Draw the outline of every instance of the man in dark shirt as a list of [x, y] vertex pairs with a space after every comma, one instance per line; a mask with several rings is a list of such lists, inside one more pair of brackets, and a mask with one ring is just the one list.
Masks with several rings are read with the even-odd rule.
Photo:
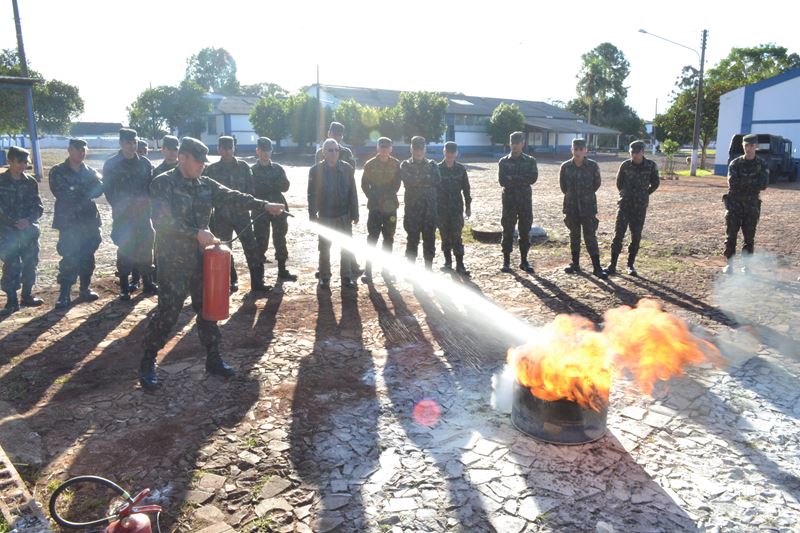
[[445, 257], [444, 270], [452, 270], [452, 252], [456, 255], [456, 272], [460, 275], [466, 277], [470, 276], [464, 265], [464, 247], [462, 237], [464, 218], [471, 215], [471, 198], [469, 181], [465, 167], [456, 161], [458, 150], [456, 143], [451, 141], [444, 144], [444, 159], [438, 164], [441, 177], [438, 188], [437, 197], [438, 226], [442, 243], [442, 250]]
[[503, 189], [502, 198], [502, 214], [501, 223], [503, 230], [503, 234], [501, 246], [503, 254], [503, 263], [502, 272], [511, 272], [510, 261], [510, 256], [513, 246], [513, 233], [516, 225], [519, 234], [520, 268], [528, 273], [533, 272], [533, 268], [528, 261], [528, 255], [530, 247], [530, 231], [533, 219], [532, 208], [532, 186], [538, 180], [538, 166], [535, 158], [524, 153], [524, 132], [513, 132], [509, 138], [512, 152], [500, 159], [498, 171], [499, 183]]
[[[367, 243], [373, 246], [377, 245], [378, 239], [382, 236], [382, 249], [389, 254], [392, 250], [397, 220], [397, 210], [399, 206], [397, 195], [400, 185], [399, 168], [400, 162], [395, 158], [391, 156], [393, 145], [392, 140], [386, 137], [380, 137], [377, 142], [377, 155], [365, 163], [361, 181], [361, 188], [367, 198], [368, 217], [367, 222]], [[363, 281], [368, 284], [372, 279], [372, 265], [368, 260]], [[389, 276], [388, 270], [383, 271], [384, 278]]]
[[437, 190], [441, 178], [438, 165], [432, 160], [426, 159], [426, 138], [419, 136], [414, 136], [411, 140], [411, 157], [400, 163], [400, 178], [405, 188], [404, 199], [404, 228], [407, 234], [406, 258], [413, 264], [417, 259], [420, 236], [423, 243], [423, 256], [425, 267], [430, 271], [435, 253], [435, 247], [437, 216]]
[[153, 176], [155, 177], [161, 174], [177, 167], [178, 163], [178, 158], [179, 140], [177, 137], [170, 135], [163, 136], [161, 151], [164, 157], [163, 161], [154, 169]]

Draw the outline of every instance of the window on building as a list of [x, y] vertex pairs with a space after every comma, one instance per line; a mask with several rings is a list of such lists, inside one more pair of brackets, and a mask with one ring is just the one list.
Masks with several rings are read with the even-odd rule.
[[207, 117], [207, 133], [210, 135], [216, 135], [217, 133], [217, 123], [215, 114]]
[[541, 146], [544, 144], [544, 140], [543, 133], [541, 132], [535, 132], [534, 135], [533, 142], [534, 146]]

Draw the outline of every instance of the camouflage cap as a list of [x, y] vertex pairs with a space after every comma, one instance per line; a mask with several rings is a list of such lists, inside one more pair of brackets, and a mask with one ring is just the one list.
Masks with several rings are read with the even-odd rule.
[[26, 161], [29, 159], [30, 153], [29, 151], [21, 147], [15, 146], [10, 146], [7, 151], [7, 159], [13, 159], [19, 161]]
[[582, 148], [586, 148], [586, 140], [583, 138], [574, 138], [571, 143], [573, 149]]
[[229, 136], [220, 136], [218, 139], [218, 148], [224, 148], [229, 149], [233, 148], [235, 143], [233, 137]]
[[340, 135], [344, 134], [345, 129], [344, 125], [338, 122], [335, 121], [330, 123], [329, 129], [329, 133], [336, 135]]
[[176, 136], [171, 135], [167, 135], [162, 138], [162, 147], [169, 150], [178, 150], [180, 141]]
[[742, 139], [743, 143], [748, 144], [754, 144], [758, 143], [758, 135], [756, 134], [751, 134], [753, 133], [745, 135]]
[[82, 148], [86, 148], [88, 145], [87, 141], [81, 138], [71, 138], [69, 141], [69, 147], [81, 149]]
[[273, 151], [272, 141], [269, 137], [259, 137], [257, 141], [257, 147], [263, 151]]
[[133, 129], [127, 128], [121, 128], [119, 131], [119, 141], [134, 141], [137, 139], [138, 135], [137, 131]]
[[454, 153], [458, 151], [458, 147], [456, 142], [451, 141], [449, 141], [445, 143], [444, 147], [444, 151], [447, 152]]
[[426, 143], [426, 139], [424, 137], [420, 136], [413, 136], [411, 139], [411, 144], [412, 148], [424, 147]]
[[146, 140], [140, 139], [138, 139], [137, 143], [137, 147], [140, 149], [145, 148], [149, 148], [149, 146]]
[[636, 140], [636, 141], [631, 142], [629, 146], [629, 151], [632, 153], [637, 153], [644, 150], [645, 146], [644, 142], [640, 140]]
[[208, 160], [207, 155], [209, 150], [207, 146], [199, 140], [191, 137], [183, 137], [179, 149], [179, 153], [190, 155], [198, 161], [207, 162]]
[[515, 144], [522, 143], [524, 140], [524, 133], [519, 131], [515, 131], [509, 135], [509, 138], [510, 144]]
[[378, 148], [379, 147], [391, 147], [393, 144], [393, 140], [387, 137], [380, 137], [377, 141]]

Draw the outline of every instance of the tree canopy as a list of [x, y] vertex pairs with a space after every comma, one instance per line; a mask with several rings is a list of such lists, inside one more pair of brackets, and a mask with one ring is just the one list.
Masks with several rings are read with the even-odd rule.
[[612, 98], [619, 98], [624, 102], [628, 92], [624, 82], [630, 72], [630, 65], [621, 50], [606, 41], [581, 56], [582, 63], [577, 76], [578, 82], [576, 86], [578, 97], [586, 106], [588, 111], [587, 118], [589, 123], [593, 123], [592, 115], [595, 104], [601, 104]]
[[255, 132], [260, 136], [270, 137], [274, 141], [278, 143], [289, 134], [289, 117], [287, 107], [288, 102], [284, 99], [279, 98], [273, 95], [262, 97], [250, 113], [249, 119], [254, 128]]
[[487, 126], [487, 131], [493, 144], [497, 144], [506, 145], [510, 134], [515, 131], [519, 131], [523, 129], [525, 124], [525, 117], [516, 104], [510, 104], [502, 102], [494, 109]]
[[235, 60], [229, 52], [223, 48], [206, 47], [190, 57], [187, 61], [185, 80], [192, 81], [196, 83], [206, 91], [224, 94], [237, 94], [239, 87], [239, 83], [237, 79], [237, 69]]
[[428, 142], [436, 142], [440, 141], [445, 130], [444, 116], [447, 108], [447, 98], [440, 93], [420, 91], [421, 92], [400, 92], [398, 106], [401, 115], [403, 136], [410, 139], [414, 135], [424, 136]]
[[199, 137], [205, 128], [206, 116], [210, 105], [205, 99], [205, 90], [196, 83], [184, 80], [179, 86], [161, 86], [143, 91], [128, 108], [128, 116], [130, 125], [136, 129], [141, 135], [152, 138], [157, 138], [169, 131], [176, 131], [182, 136], [186, 135]]

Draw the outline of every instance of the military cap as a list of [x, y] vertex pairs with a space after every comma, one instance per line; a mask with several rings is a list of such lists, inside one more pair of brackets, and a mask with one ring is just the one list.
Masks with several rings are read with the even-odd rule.
[[69, 147], [79, 148], [78, 149], [87, 147], [88, 144], [86, 140], [79, 138], [71, 138], [69, 141]]
[[269, 137], [259, 137], [257, 141], [257, 147], [263, 151], [273, 151], [272, 141]]
[[180, 140], [175, 136], [171, 135], [167, 135], [162, 138], [162, 146], [167, 149], [172, 150], [177, 150], [179, 146]]
[[220, 136], [218, 139], [218, 147], [221, 148], [233, 148], [235, 143], [233, 137], [229, 136]]
[[517, 131], [510, 134], [509, 139], [511, 144], [516, 144], [520, 143], [524, 141], [524, 133], [519, 131]]
[[748, 144], [756, 144], [758, 141], [758, 135], [756, 134], [750, 134], [743, 136], [743, 140], [742, 138], [743, 143]]
[[426, 139], [424, 137], [420, 136], [413, 136], [411, 140], [411, 146], [414, 147], [424, 147], [426, 143]]
[[149, 148], [149, 146], [146, 140], [140, 139], [137, 141], [137, 145], [139, 149], [144, 148]]
[[377, 141], [377, 145], [380, 147], [391, 147], [393, 144], [393, 140], [387, 137], [379, 137]]
[[636, 141], [631, 142], [629, 146], [629, 151], [632, 153], [637, 153], [644, 150], [645, 146], [644, 142], [640, 140], [636, 140]]
[[133, 141], [137, 139], [138, 134], [136, 130], [128, 128], [121, 128], [119, 131], [119, 141]]
[[452, 141], [449, 141], [445, 143], [444, 148], [445, 152], [449, 152], [454, 153], [452, 152], [457, 152], [457, 143], [456, 143]]
[[7, 158], [12, 159], [19, 161], [28, 160], [30, 155], [29, 151], [23, 148], [16, 146], [10, 146], [7, 151]]
[[571, 143], [573, 149], [582, 148], [586, 148], [586, 140], [583, 138], [574, 138]]
[[193, 156], [198, 161], [208, 162], [207, 154], [209, 150], [207, 146], [199, 140], [191, 137], [183, 137], [179, 148], [179, 152]]
[[335, 135], [342, 134], [344, 133], [345, 129], [344, 125], [338, 122], [335, 122], [335, 121], [330, 123], [329, 130], [330, 133]]

